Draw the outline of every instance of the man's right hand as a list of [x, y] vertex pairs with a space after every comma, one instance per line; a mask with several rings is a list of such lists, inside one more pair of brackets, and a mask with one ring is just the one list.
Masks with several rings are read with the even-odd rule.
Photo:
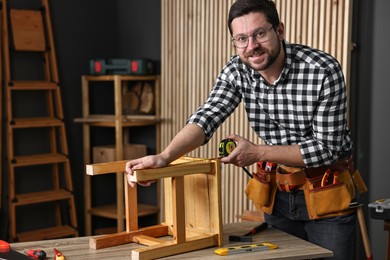
[[[125, 170], [127, 174], [127, 178], [128, 182], [131, 187], [135, 187], [136, 183], [132, 181], [130, 181], [130, 176], [134, 174], [134, 171], [142, 169], [153, 168], [157, 168], [164, 167], [168, 164], [167, 163], [163, 158], [161, 155], [151, 155], [140, 158], [132, 160], [127, 162]], [[147, 181], [140, 183], [139, 184], [143, 186], [150, 186], [150, 184], [156, 181], [150, 180], [152, 181]]]

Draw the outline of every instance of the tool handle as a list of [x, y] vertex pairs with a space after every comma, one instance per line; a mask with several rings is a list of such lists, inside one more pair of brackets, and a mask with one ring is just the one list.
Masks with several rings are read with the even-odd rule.
[[264, 222], [259, 225], [255, 227], [244, 235], [245, 236], [253, 235], [258, 233], [268, 228], [268, 224], [265, 222]]
[[252, 174], [244, 167], [241, 168], [245, 171], [245, 173], [251, 178], [253, 178]]

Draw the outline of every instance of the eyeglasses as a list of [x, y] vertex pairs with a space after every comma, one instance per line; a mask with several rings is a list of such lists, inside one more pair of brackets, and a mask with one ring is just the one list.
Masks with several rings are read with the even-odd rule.
[[233, 43], [236, 48], [245, 48], [247, 47], [249, 42], [249, 38], [252, 37], [257, 43], [261, 43], [266, 41], [269, 39], [269, 35], [268, 33], [273, 27], [272, 25], [271, 27], [267, 29], [263, 28], [260, 28], [256, 30], [251, 34], [253, 35], [247, 35], [241, 34], [234, 37], [232, 37], [232, 39]]

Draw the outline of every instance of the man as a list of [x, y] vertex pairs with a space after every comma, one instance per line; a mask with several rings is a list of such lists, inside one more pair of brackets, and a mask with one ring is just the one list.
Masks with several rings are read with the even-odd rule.
[[[239, 136], [233, 135], [227, 137], [237, 142], [237, 148], [227, 157], [220, 159], [224, 163], [231, 163], [238, 166], [248, 166], [260, 161], [292, 166], [310, 168], [333, 165], [340, 159], [351, 154], [352, 144], [346, 124], [346, 89], [342, 71], [338, 62], [328, 54], [305, 46], [292, 44], [285, 41], [284, 25], [280, 22], [274, 2], [267, 0], [237, 0], [230, 9], [228, 25], [237, 54], [230, 59], [218, 76], [208, 99], [188, 120], [186, 125], [174, 138], [164, 151], [159, 154], [129, 161], [126, 166], [126, 171], [130, 176], [136, 169], [162, 167], [185, 154], [208, 142], [216, 130], [242, 101], [247, 113], [250, 126], [267, 145], [257, 145]], [[275, 203], [271, 214], [265, 214], [266, 221], [275, 227], [334, 251], [334, 259], [353, 259], [356, 215], [352, 213], [313, 220], [309, 218], [303, 190], [286, 191], [278, 190], [275, 196]]]

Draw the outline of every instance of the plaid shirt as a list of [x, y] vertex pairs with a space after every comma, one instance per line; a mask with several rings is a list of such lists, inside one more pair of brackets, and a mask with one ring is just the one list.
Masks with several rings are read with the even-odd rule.
[[351, 152], [352, 148], [352, 143], [349, 131], [346, 124], [347, 106], [346, 90], [343, 73], [339, 64], [331, 55], [306, 46], [291, 44], [285, 41], [284, 45], [286, 55], [285, 64], [279, 79], [271, 85], [264, 80], [259, 72], [246, 66], [237, 55], [233, 56], [221, 71], [211, 92], [206, 102], [188, 119], [187, 123], [195, 123], [204, 129], [207, 143], [216, 130], [234, 111], [242, 100], [245, 108], [250, 125], [259, 137], [266, 143], [270, 145], [287, 145], [298, 144], [306, 167], [316, 167], [331, 164], [342, 156]]

